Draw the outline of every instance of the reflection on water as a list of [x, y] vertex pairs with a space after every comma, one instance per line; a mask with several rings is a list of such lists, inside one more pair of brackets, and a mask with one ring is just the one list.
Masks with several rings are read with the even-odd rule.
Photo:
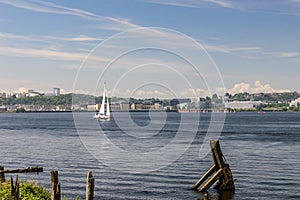
[[198, 199], [201, 200], [230, 200], [234, 199], [234, 193], [236, 192], [232, 191], [218, 191], [214, 192], [210, 192], [212, 193], [207, 192], [203, 193], [203, 197]]

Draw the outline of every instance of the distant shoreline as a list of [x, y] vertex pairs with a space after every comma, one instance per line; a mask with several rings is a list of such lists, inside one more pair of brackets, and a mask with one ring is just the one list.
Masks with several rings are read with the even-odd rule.
[[[15, 112], [0, 112], [1, 113], [68, 113], [73, 112], [80, 113], [87, 112], [92, 113], [96, 113], [99, 111], [83, 111], [77, 110], [73, 111], [69, 110], [67, 111], [31, 111], [19, 112], [13, 111]], [[176, 110], [119, 110], [117, 111], [111, 111], [111, 113], [118, 112], [150, 112], [148, 111], [153, 112], [179, 112]]]
[[[300, 111], [293, 111], [287, 110], [289, 111], [277, 110], [267, 110], [263, 111], [247, 110], [241, 110], [233, 112], [231, 112], [225, 111], [227, 112], [219, 111], [205, 111], [207, 112], [199, 111], [187, 111], [169, 110], [120, 110], [116, 111], [111, 111], [111, 113], [126, 112], [167, 112], [186, 113], [248, 113], [269, 113], [273, 112], [288, 113], [297, 113]], [[70, 112], [82, 113], [86, 112], [91, 113], [96, 113], [99, 111], [79, 111], [81, 110], [76, 111], [72, 111], [68, 110], [69, 111], [35, 111], [17, 112], [0, 112], [1, 113], [9, 113], [7, 114], [14, 113], [72, 113]]]

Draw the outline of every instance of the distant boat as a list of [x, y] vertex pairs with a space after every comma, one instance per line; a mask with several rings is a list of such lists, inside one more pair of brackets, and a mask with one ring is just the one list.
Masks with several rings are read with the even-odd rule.
[[[108, 97], [106, 97], [106, 90], [105, 85], [104, 83], [104, 85], [103, 96], [101, 106], [99, 112], [94, 115], [93, 118], [96, 119], [100, 120], [101, 121], [109, 121], [110, 119], [110, 110]], [[105, 100], [106, 100], [106, 113], [105, 110]], [[104, 98], [108, 98], [106, 99]]]

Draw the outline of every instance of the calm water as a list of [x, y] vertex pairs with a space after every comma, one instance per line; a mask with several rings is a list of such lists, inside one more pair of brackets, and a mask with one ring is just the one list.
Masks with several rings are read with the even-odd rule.
[[[212, 164], [211, 154], [200, 160], [198, 155], [201, 142], [204, 134], [207, 129], [210, 118], [209, 114], [201, 114], [199, 129], [194, 141], [186, 152], [171, 165], [148, 173], [129, 173], [113, 169], [95, 158], [88, 152], [78, 136], [74, 123], [72, 113], [34, 113], [14, 114], [0, 113], [0, 163], [7, 169], [12, 169], [38, 165], [43, 166], [45, 172], [38, 174], [24, 174], [20, 175], [22, 179], [32, 179], [49, 188], [49, 174], [51, 170], [58, 169], [63, 195], [73, 200], [77, 194], [84, 199], [86, 174], [88, 170], [92, 170], [95, 178], [95, 199], [203, 199], [202, 193], [191, 191], [191, 187]], [[211, 189], [209, 193], [210, 199], [300, 199], [300, 113], [229, 113], [226, 117], [226, 122], [220, 138], [221, 147], [235, 179], [236, 189], [235, 193], [219, 193]], [[168, 113], [167, 120], [158, 134], [138, 140], [123, 134], [113, 121], [98, 125], [103, 128], [108, 139], [131, 151], [135, 151], [143, 149], [159, 148], [167, 144], [175, 135], [180, 119], [180, 113]], [[131, 116], [136, 124], [141, 127], [146, 126], [150, 123], [148, 113], [132, 113]], [[191, 119], [198, 116], [192, 113], [186, 113]], [[82, 113], [87, 118], [91, 118], [92, 113]], [[189, 134], [189, 130], [185, 128], [185, 134]], [[131, 131], [129, 125], [126, 131]], [[122, 165], [121, 160], [117, 165]]]

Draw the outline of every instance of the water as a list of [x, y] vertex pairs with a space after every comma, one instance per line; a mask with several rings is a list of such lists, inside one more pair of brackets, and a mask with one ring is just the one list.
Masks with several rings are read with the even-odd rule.
[[[73, 119], [72, 113], [0, 113], [0, 163], [7, 169], [12, 169], [38, 165], [44, 167], [44, 172], [39, 174], [20, 174], [21, 179], [32, 179], [49, 188], [50, 171], [55, 169], [59, 170], [59, 177], [63, 196], [73, 199], [77, 196], [85, 198], [85, 184], [87, 171], [91, 169], [95, 178], [95, 199], [204, 199], [203, 194], [189, 189], [212, 164], [211, 153], [201, 160], [198, 156], [200, 143], [207, 128], [211, 116], [207, 113], [201, 114], [199, 130], [194, 141], [186, 152], [171, 165], [148, 173], [130, 173], [113, 169], [95, 158], [88, 152], [77, 134]], [[209, 199], [300, 199], [300, 113], [229, 113], [226, 117], [225, 125], [220, 138], [221, 147], [235, 179], [236, 191], [232, 193], [224, 192], [220, 193], [209, 189]], [[168, 144], [175, 135], [180, 117], [180, 113], [168, 113], [168, 119], [162, 130], [151, 137], [138, 140], [121, 133], [113, 120], [101, 126], [106, 132], [107, 137], [112, 141], [131, 151], [139, 151], [144, 147], [151, 150]], [[131, 116], [140, 127], [145, 127], [145, 133], [150, 120], [148, 113], [131, 113]], [[92, 113], [81, 113], [88, 118], [91, 117]], [[186, 113], [192, 119], [198, 114]], [[128, 126], [126, 131], [135, 131]], [[189, 130], [185, 130], [185, 134], [189, 134]], [[122, 165], [121, 160], [117, 165]]]

